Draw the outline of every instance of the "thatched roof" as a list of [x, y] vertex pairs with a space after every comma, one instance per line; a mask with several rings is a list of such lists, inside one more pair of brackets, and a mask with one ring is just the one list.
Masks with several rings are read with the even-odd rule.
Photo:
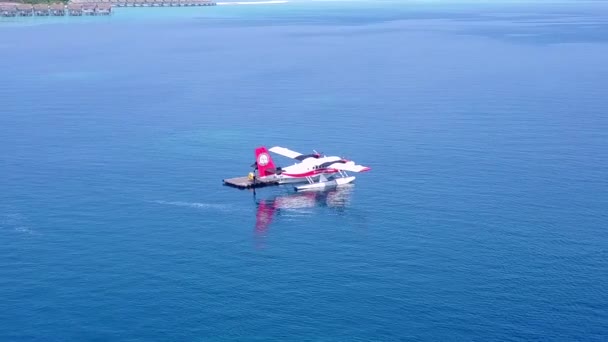
[[16, 10], [17, 6], [17, 4], [15, 3], [0, 3], [0, 10], [5, 11], [12, 10]]

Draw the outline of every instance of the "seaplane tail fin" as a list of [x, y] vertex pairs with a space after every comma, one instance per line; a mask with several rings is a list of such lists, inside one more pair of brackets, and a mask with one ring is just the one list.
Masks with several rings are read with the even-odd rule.
[[358, 165], [351, 161], [344, 163], [335, 163], [329, 166], [331, 168], [344, 171], [357, 172], [365, 172], [370, 170], [370, 167], [365, 166], [361, 165]]
[[255, 152], [256, 160], [256, 164], [258, 171], [259, 176], [265, 176], [271, 174], [273, 174], [276, 169], [275, 165], [266, 147], [261, 147], [256, 148]]

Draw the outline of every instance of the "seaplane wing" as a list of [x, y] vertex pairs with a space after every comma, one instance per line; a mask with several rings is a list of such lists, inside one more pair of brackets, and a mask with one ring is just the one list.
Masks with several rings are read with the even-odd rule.
[[271, 148], [270, 147], [269, 151], [283, 156], [288, 157], [286, 158], [298, 159], [298, 157], [302, 156], [302, 153], [297, 152], [284, 147], [276, 146], [275, 146]]
[[358, 165], [351, 161], [348, 162], [344, 163], [334, 163], [329, 166], [329, 168], [330, 168], [343, 171], [358, 172], [363, 172], [371, 170], [368, 166]]
[[312, 158], [319, 158], [321, 154], [315, 153], [317, 152], [310, 154], [304, 154], [282, 147], [276, 146], [271, 148], [270, 147], [269, 151], [283, 156], [301, 161], [304, 161], [305, 159]]

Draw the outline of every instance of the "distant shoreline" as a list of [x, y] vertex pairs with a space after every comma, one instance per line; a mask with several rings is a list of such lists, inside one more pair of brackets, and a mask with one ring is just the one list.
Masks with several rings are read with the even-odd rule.
[[[17, 2], [9, 1], [0, 1], [0, 6], [38, 5], [58, 5], [65, 4], [66, 6], [70, 4], [85, 4], [96, 3], [109, 4], [113, 6], [118, 6], [122, 4], [142, 4], [142, 7], [157, 7], [159, 6], [154, 6], [162, 1], [156, 0], [71, 0], [73, 1], [67, 0], [30, 0], [26, 1]], [[163, 0], [163, 2], [167, 4], [172, 3], [176, 4], [179, 3], [188, 3], [197, 2], [212, 3], [218, 5], [251, 5], [274, 4], [281, 4], [288, 3], [288, 0], [271, 0], [249, 1], [224, 1], [202, 0], [195, 0], [191, 1], [183, 0]]]
[[0, 2], [0, 17], [34, 17], [61, 16], [112, 15], [113, 8], [120, 7], [191, 7], [225, 5], [252, 5], [275, 4], [284, 4], [290, 2], [286, 0], [237, 1], [225, 1], [217, 2], [213, 0], [79, 0], [63, 1], [59, 0], [55, 1], [28, 0], [28, 3], [22, 2]]
[[60, 1], [50, 3], [34, 1], [35, 3], [14, 3], [0, 2], [0, 17], [39, 17], [88, 16], [108, 16], [112, 14], [115, 7], [184, 7], [207, 6], [215, 6], [216, 2], [212, 0], [76, 0], [64, 2]]

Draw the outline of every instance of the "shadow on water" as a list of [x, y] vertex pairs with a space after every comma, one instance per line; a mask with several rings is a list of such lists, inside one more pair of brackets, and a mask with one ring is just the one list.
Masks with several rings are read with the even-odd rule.
[[353, 185], [349, 185], [323, 191], [299, 192], [276, 195], [270, 198], [262, 199], [256, 199], [256, 218], [255, 231], [259, 234], [263, 234], [267, 232], [275, 217], [280, 216], [302, 216], [306, 217], [315, 214], [317, 208], [329, 208], [335, 212], [342, 213], [349, 205], [353, 189]]

